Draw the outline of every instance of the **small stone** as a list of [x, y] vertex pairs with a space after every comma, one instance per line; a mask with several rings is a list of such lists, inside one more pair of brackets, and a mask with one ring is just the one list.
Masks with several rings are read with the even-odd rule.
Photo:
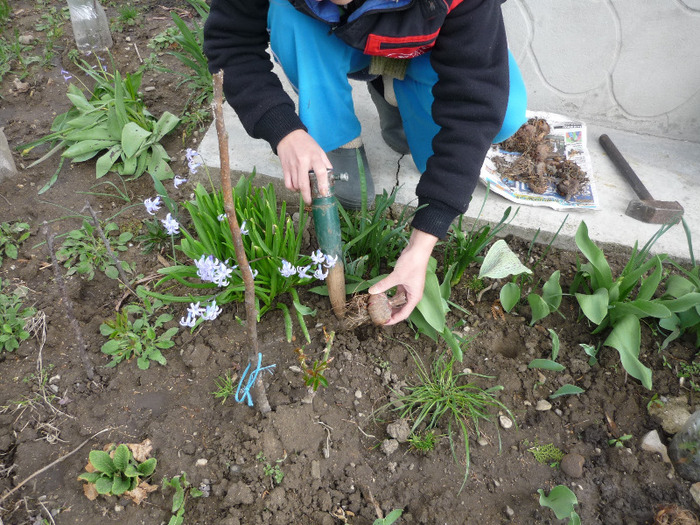
[[127, 42], [131, 42], [131, 38], [132, 37], [128, 36], [126, 38], [125, 36], [125, 41]]
[[700, 482], [697, 482], [690, 486], [690, 493], [696, 503], [696, 504], [700, 506]]
[[546, 400], [542, 399], [540, 399], [539, 401], [538, 399], [535, 409], [538, 411], [547, 411], [551, 410], [552, 406], [552, 404]]
[[302, 373], [302, 369], [299, 366], [293, 365], [289, 367], [289, 370], [295, 373]]
[[151, 92], [156, 90], [157, 89], [153, 86], [148, 86], [144, 88], [145, 93], [146, 92]]
[[563, 411], [557, 408], [557, 409], [554, 410], [554, 412], [557, 416], [562, 417], [563, 415]]
[[388, 425], [387, 428], [387, 433], [399, 443], [403, 443], [407, 441], [410, 435], [411, 431], [410, 427], [406, 419], [401, 419], [397, 421]]
[[356, 399], [360, 399], [364, 396], [363, 395], [360, 389], [356, 390], [354, 395]]
[[568, 476], [572, 478], [579, 478], [583, 476], [583, 466], [585, 462], [585, 458], [581, 455], [577, 453], [568, 453], [562, 459], [560, 465], [561, 470]]
[[124, 507], [121, 505], [117, 504], [116, 506], [115, 504], [114, 511], [116, 512], [120, 512], [124, 510]]
[[320, 462], [317, 460], [312, 460], [311, 465], [311, 475], [312, 479], [321, 479], [321, 475]]
[[482, 436], [478, 438], [477, 443], [481, 446], [487, 446], [489, 443], [487, 439], [484, 437]]
[[20, 35], [18, 38], [18, 42], [23, 45], [27, 45], [31, 44], [34, 40], [35, 38], [33, 35], [29, 34], [23, 34], [25, 35]]
[[197, 460], [195, 464], [198, 468], [199, 467], [207, 465], [208, 461], [206, 458], [201, 458]]
[[502, 428], [507, 430], [508, 429], [512, 428], [513, 424], [512, 420], [508, 417], [503, 415], [499, 417], [499, 421]]
[[509, 518], [513, 518], [515, 514], [515, 511], [511, 508], [508, 506], [506, 506], [505, 512], [507, 517]]
[[645, 434], [641, 441], [641, 448], [646, 451], [660, 454], [664, 462], [671, 463], [667, 450], [667, 447], [662, 443], [658, 433], [655, 429]]
[[381, 446], [381, 450], [388, 456], [395, 452], [399, 447], [399, 442], [395, 439], [388, 439], [384, 440]]
[[667, 398], [666, 402], [658, 402], [650, 403], [648, 409], [649, 415], [661, 422], [662, 429], [669, 434], [675, 434], [679, 432], [691, 415], [689, 408], [688, 401], [685, 396]]

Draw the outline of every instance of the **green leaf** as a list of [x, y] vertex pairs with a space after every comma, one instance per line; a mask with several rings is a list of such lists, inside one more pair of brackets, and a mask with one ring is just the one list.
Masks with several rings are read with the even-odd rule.
[[528, 364], [528, 368], [532, 368], [543, 369], [553, 371], [561, 371], [566, 368], [562, 365], [549, 359], [534, 359]]
[[556, 332], [552, 329], [548, 329], [552, 342], [552, 360], [556, 360], [558, 356], [560, 347], [560, 341], [558, 336]]
[[101, 349], [102, 353], [109, 355], [113, 355], [120, 351], [120, 342], [115, 339], [108, 341], [102, 345]]
[[577, 386], [569, 384], [566, 384], [561, 387], [554, 393], [549, 396], [550, 399], [555, 399], [555, 398], [567, 395], [577, 395], [585, 392], [585, 390]]
[[534, 325], [538, 321], [546, 317], [550, 314], [550, 307], [543, 298], [538, 295], [534, 293], [530, 293], [527, 297], [527, 299], [531, 309], [532, 318], [531, 319], [530, 326]]
[[110, 477], [106, 477], [102, 476], [95, 483], [95, 487], [98, 493], [103, 495], [110, 494], [113, 486], [113, 479]]
[[70, 158], [79, 158], [85, 155], [95, 155], [97, 152], [108, 149], [115, 145], [115, 141], [107, 140], [85, 140], [76, 143], [66, 149], [62, 154], [63, 157]]
[[175, 513], [184, 505], [185, 498], [185, 494], [183, 489], [180, 483], [174, 483], [173, 486], [176, 491], [173, 497], [172, 512]]
[[487, 277], [494, 279], [498, 279], [506, 277], [510, 275], [518, 275], [524, 273], [530, 274], [533, 272], [522, 264], [515, 253], [513, 253], [505, 241], [502, 238], [493, 244], [487, 253], [481, 266], [478, 277], [480, 278]]
[[180, 119], [174, 115], [166, 111], [165, 111], [157, 122], [154, 127], [153, 134], [153, 142], [160, 142], [161, 139], [171, 131], [180, 123]]
[[585, 316], [593, 322], [598, 325], [604, 320], [608, 313], [609, 297], [607, 288], [599, 288], [591, 295], [579, 293], [574, 294]]
[[579, 504], [576, 495], [567, 487], [563, 485], [558, 485], [552, 489], [549, 495], [545, 495], [543, 489], [537, 489], [540, 496], [539, 500], [540, 506], [549, 508], [553, 510], [557, 519], [562, 519], [569, 518], [574, 512], [574, 505]]
[[131, 483], [131, 479], [130, 479], [119, 474], [116, 474], [114, 477], [112, 486], [111, 491], [113, 495], [120, 495], [130, 489]]
[[114, 463], [112, 459], [107, 452], [98, 450], [94, 450], [89, 453], [89, 460], [93, 467], [97, 470], [109, 476], [115, 473], [115, 467]]
[[157, 461], [156, 458], [151, 458], [143, 462], [138, 465], [137, 470], [145, 477], [152, 475], [157, 465]]
[[18, 255], [18, 251], [17, 248], [18, 247], [13, 244], [6, 244], [5, 247], [5, 254], [9, 257], [13, 259], [17, 259]]
[[122, 150], [121, 145], [118, 144], [113, 146], [104, 154], [96, 161], [96, 178], [100, 178], [108, 173], [121, 154]]
[[581, 251], [591, 264], [594, 271], [592, 286], [596, 290], [601, 287], [609, 288], [613, 282], [611, 270], [603, 252], [593, 243], [589, 237], [586, 223], [582, 220], [575, 236], [576, 243]]
[[605, 346], [609, 346], [614, 348], [619, 352], [621, 361], [624, 368], [631, 376], [639, 380], [647, 389], [651, 389], [652, 385], [652, 371], [640, 362], [638, 358], [640, 350], [641, 336], [641, 331], [639, 319], [635, 316], [630, 314], [624, 317], [616, 324], [604, 343]]
[[138, 151], [142, 148], [151, 135], [151, 132], [144, 129], [134, 122], [129, 122], [122, 128], [121, 144], [125, 154], [129, 157], [134, 157]]
[[516, 283], [510, 282], [504, 285], [501, 289], [500, 293], [500, 297], [501, 305], [508, 314], [519, 301], [521, 292], [520, 288]]
[[643, 280], [637, 296], [637, 300], [641, 300], [648, 301], [652, 299], [662, 279], [662, 263], [659, 257], [656, 255], [655, 260], [657, 263], [654, 272], [647, 278]]
[[446, 303], [442, 297], [439, 282], [436, 274], [428, 269], [426, 277], [423, 296], [415, 308], [422, 314], [424, 318], [438, 333], [442, 333], [445, 327], [447, 306]]
[[106, 276], [112, 279], [118, 279], [119, 277], [119, 273], [116, 267], [111, 265], [106, 267], [104, 271]]
[[555, 270], [548, 280], [543, 286], [543, 290], [542, 297], [549, 306], [550, 308], [550, 312], [556, 311], [560, 306], [562, 298], [562, 290], [559, 283], [560, 279], [560, 270]]
[[89, 483], [93, 483], [94, 484], [101, 476], [102, 475], [98, 472], [83, 472], [78, 478], [79, 480], [83, 480]]
[[694, 292], [683, 295], [677, 299], [659, 300], [658, 303], [664, 306], [674, 313], [683, 312], [692, 308], [694, 308], [700, 305], [700, 293]]
[[113, 459], [114, 467], [119, 471], [123, 472], [128, 467], [129, 461], [131, 457], [131, 453], [128, 448], [125, 444], [120, 444], [116, 449], [114, 453]]

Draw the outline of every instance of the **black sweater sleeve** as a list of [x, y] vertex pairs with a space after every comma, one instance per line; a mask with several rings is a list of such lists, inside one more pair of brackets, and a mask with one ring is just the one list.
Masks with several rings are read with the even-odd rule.
[[507, 106], [509, 87], [507, 41], [501, 11], [501, 2], [494, 0], [465, 0], [448, 14], [432, 52], [431, 62], [438, 75], [438, 80], [433, 89], [434, 101], [432, 110], [434, 120], [441, 127], [432, 144], [434, 154], [428, 159], [426, 171], [422, 175], [416, 190], [420, 207], [413, 219], [412, 227], [443, 238], [455, 216], [465, 212], [479, 178], [480, 171], [487, 151], [501, 127]]
[[266, 25], [269, 0], [212, 0], [210, 11], [204, 30], [204, 52], [209, 62], [209, 70], [214, 74], [223, 69], [224, 77], [224, 93], [228, 102], [236, 112], [247, 133], [253, 137], [266, 140], [275, 151], [280, 140], [296, 129], [306, 129], [296, 113], [294, 103], [284, 90], [279, 79], [272, 70], [272, 63], [267, 50], [269, 39]]

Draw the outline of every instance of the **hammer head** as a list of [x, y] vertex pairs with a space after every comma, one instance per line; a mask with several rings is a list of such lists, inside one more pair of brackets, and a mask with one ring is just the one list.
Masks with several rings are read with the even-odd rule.
[[676, 201], [642, 200], [631, 200], [627, 208], [626, 214], [631, 217], [646, 223], [657, 224], [675, 223], [679, 222], [684, 212], [682, 205]]

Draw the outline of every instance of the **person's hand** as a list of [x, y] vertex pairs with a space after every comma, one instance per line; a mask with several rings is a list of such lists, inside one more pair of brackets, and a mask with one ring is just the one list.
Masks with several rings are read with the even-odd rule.
[[407, 319], [422, 297], [424, 289], [426, 273], [430, 257], [438, 238], [430, 234], [417, 230], [413, 230], [408, 245], [397, 260], [394, 270], [385, 278], [374, 285], [368, 290], [370, 294], [382, 293], [392, 288], [397, 287], [397, 293], [403, 291], [406, 295], [406, 304], [394, 310], [390, 319], [385, 325], [392, 325]]
[[313, 138], [306, 132], [302, 130], [295, 130], [287, 135], [278, 143], [277, 152], [281, 162], [286, 187], [293, 191], [300, 191], [306, 204], [311, 204], [312, 199], [308, 171], [313, 170], [317, 177], [320, 196], [327, 196], [329, 192], [327, 170], [332, 169], [332, 165], [323, 150]]

